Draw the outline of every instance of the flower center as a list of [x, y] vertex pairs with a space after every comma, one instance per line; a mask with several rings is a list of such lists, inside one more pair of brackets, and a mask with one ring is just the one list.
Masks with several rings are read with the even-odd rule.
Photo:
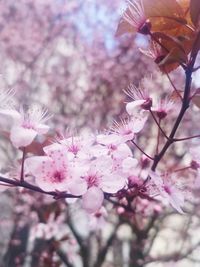
[[86, 179], [88, 186], [88, 187], [97, 186], [98, 188], [99, 184], [99, 176], [98, 178], [97, 174], [91, 174], [87, 176]]
[[74, 144], [73, 144], [68, 147], [68, 151], [73, 153], [75, 156], [79, 151], [80, 150], [78, 146]]
[[164, 184], [164, 188], [165, 192], [169, 194], [170, 196], [171, 194], [171, 190], [169, 186], [165, 185]]
[[52, 180], [52, 182], [58, 183], [62, 182], [65, 178], [64, 174], [61, 172], [58, 171], [54, 172], [54, 173], [51, 180]]
[[22, 123], [22, 127], [28, 129], [34, 129], [34, 127], [32, 123], [28, 120], [26, 120]]

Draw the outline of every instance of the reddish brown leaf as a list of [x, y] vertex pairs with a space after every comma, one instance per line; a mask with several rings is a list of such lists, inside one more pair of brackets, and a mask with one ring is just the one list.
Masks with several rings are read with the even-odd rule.
[[150, 0], [152, 1], [147, 0], [143, 0], [144, 4], [145, 13], [147, 17], [151, 20], [152, 24], [152, 27], [153, 31], [162, 31], [178, 27], [181, 23], [185, 23], [184, 17], [184, 13], [180, 5], [174, 0]]
[[198, 0], [191, 0], [190, 3], [190, 13], [191, 19], [194, 25], [197, 26], [198, 26], [200, 19], [200, 1]]

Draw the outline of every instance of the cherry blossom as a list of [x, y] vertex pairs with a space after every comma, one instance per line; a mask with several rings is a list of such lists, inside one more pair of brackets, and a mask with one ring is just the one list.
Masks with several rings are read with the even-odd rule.
[[145, 50], [141, 48], [139, 49], [141, 52], [141, 53], [154, 60], [154, 62], [158, 64], [163, 60], [166, 55], [166, 51], [165, 53], [164, 51], [160, 45], [154, 41], [151, 41], [149, 48], [146, 50]]
[[[90, 167], [86, 174], [85, 174], [84, 178], [86, 181], [88, 186], [88, 190], [83, 196], [83, 206], [87, 211], [92, 213], [96, 211], [101, 207], [104, 197], [104, 196], [103, 192], [108, 193], [116, 193], [120, 190], [125, 186], [126, 180], [124, 176], [119, 174], [113, 167], [113, 161], [109, 156], [105, 156], [97, 159], [92, 162], [91, 161]], [[95, 201], [94, 199], [95, 196]]]
[[127, 103], [126, 108], [127, 111], [130, 116], [132, 116], [140, 112], [142, 111], [140, 110], [148, 110], [151, 108], [152, 104], [152, 99], [149, 94], [147, 90], [140, 84], [139, 87], [134, 86], [136, 85], [131, 84], [126, 90], [123, 91], [134, 101]]
[[163, 178], [158, 174], [154, 172], [151, 171], [149, 174], [152, 180], [151, 182], [153, 183], [158, 191], [158, 192], [162, 198], [171, 204], [173, 208], [177, 210], [180, 213], [184, 213], [182, 209], [182, 207], [184, 204], [184, 195], [182, 191], [174, 184], [170, 181], [168, 176], [164, 176]]
[[147, 20], [144, 9], [143, 2], [142, 0], [134, 0], [132, 1], [128, 0], [128, 6], [123, 15], [118, 27], [116, 34], [117, 36], [127, 32], [138, 32], [144, 34], [148, 34], [150, 30], [151, 26], [150, 22]]
[[155, 105], [152, 107], [152, 111], [154, 111], [159, 119], [164, 119], [169, 113], [169, 112], [173, 110], [174, 106], [174, 102], [168, 98], [163, 98], [165, 99], [157, 99], [159, 100], [155, 101]]
[[132, 156], [132, 153], [130, 148], [126, 143], [122, 142], [122, 139], [120, 135], [115, 134], [111, 134], [107, 133], [109, 134], [101, 134], [97, 135], [96, 140], [98, 144], [101, 144], [94, 147], [96, 148], [95, 155], [99, 154], [102, 155], [109, 155], [115, 160], [120, 159], [124, 160], [123, 159], [127, 157]]
[[81, 195], [87, 190], [86, 183], [83, 179], [81, 179], [76, 175], [75, 170], [65, 156], [62, 150], [60, 151], [52, 152], [50, 156], [37, 156], [28, 158], [25, 162], [27, 168], [31, 174], [35, 177], [35, 181], [37, 185], [45, 191], [56, 191], [54, 190], [68, 192], [76, 196]]
[[19, 111], [15, 110], [16, 109], [7, 110], [7, 109], [0, 111], [1, 114], [11, 119], [11, 121], [10, 138], [12, 143], [16, 148], [23, 147], [30, 145], [36, 136], [41, 134], [45, 134], [48, 132], [49, 128], [45, 123], [50, 117], [46, 109], [43, 109], [38, 106], [33, 106], [25, 110], [22, 106]]
[[89, 217], [89, 221], [90, 231], [94, 231], [101, 230], [105, 227], [106, 219], [108, 215], [108, 214], [105, 208], [102, 206], [98, 211], [93, 214], [88, 214]]

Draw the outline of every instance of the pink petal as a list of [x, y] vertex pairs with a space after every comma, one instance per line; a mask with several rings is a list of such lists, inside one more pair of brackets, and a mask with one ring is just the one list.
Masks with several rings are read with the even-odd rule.
[[127, 113], [131, 116], [133, 116], [142, 110], [141, 106], [144, 102], [145, 104], [145, 100], [136, 100], [134, 101], [133, 101], [129, 103], [126, 105], [126, 109]]
[[123, 160], [122, 164], [123, 172], [133, 174], [138, 163], [138, 160], [134, 158], [130, 157], [127, 157], [127, 158]]
[[42, 168], [45, 161], [45, 165], [46, 165], [48, 161], [51, 166], [52, 162], [51, 158], [50, 158], [46, 156], [35, 156], [33, 157], [27, 158], [25, 161], [25, 167], [26, 167], [28, 172], [30, 172], [33, 176], [37, 176], [42, 173]]
[[31, 144], [35, 137], [36, 137], [37, 133], [36, 131], [32, 129], [28, 129], [18, 126], [13, 126], [10, 133], [10, 138], [13, 145], [17, 148], [21, 147], [25, 147]]
[[117, 147], [117, 151], [116, 149], [113, 153], [114, 158], [121, 159], [122, 159], [126, 158], [130, 156], [130, 157], [132, 156], [132, 152], [128, 145], [126, 144], [121, 144]]
[[[59, 189], [55, 188], [55, 184], [51, 183], [47, 178], [48, 177], [36, 177], [36, 183], [38, 186], [39, 187], [43, 190], [48, 192], [57, 190]], [[59, 191], [63, 191], [65, 190], [61, 190]]]
[[12, 120], [13, 118], [13, 120], [15, 124], [20, 122], [21, 118], [21, 116], [19, 112], [15, 110], [9, 109], [0, 109], [0, 113], [1, 115], [5, 115], [6, 117], [10, 117]]
[[143, 129], [146, 122], [148, 118], [148, 114], [144, 111], [143, 111], [141, 112], [140, 113], [140, 114], [134, 116], [133, 115], [131, 119], [132, 121], [132, 129], [134, 133], [138, 133]]
[[115, 134], [101, 134], [96, 137], [98, 138], [96, 138], [98, 143], [104, 145], [109, 145], [113, 144], [116, 145], [120, 143], [121, 143], [121, 137], [119, 135]]
[[83, 179], [75, 179], [75, 180], [71, 182], [72, 183], [68, 185], [68, 187], [69, 193], [70, 193], [75, 196], [80, 196], [86, 193], [87, 191], [87, 182]]
[[39, 124], [38, 126], [37, 124], [36, 130], [38, 133], [39, 134], [46, 134], [49, 130], [50, 127], [44, 124]]
[[82, 205], [85, 210], [90, 213], [93, 213], [97, 211], [102, 205], [104, 198], [104, 196], [103, 191], [96, 187], [90, 187], [87, 192], [83, 195], [82, 200]]
[[179, 191], [175, 192], [171, 195], [170, 195], [169, 199], [169, 203], [171, 204], [173, 208], [177, 210], [179, 213], [184, 214], [184, 213], [181, 207], [182, 206], [184, 205], [184, 198], [183, 194], [180, 193], [182, 192], [177, 192]]
[[120, 190], [125, 186], [126, 180], [125, 178], [117, 174], [113, 174], [113, 173], [106, 176], [105, 176], [102, 178], [101, 185], [100, 185], [102, 190], [107, 193], [116, 193]]

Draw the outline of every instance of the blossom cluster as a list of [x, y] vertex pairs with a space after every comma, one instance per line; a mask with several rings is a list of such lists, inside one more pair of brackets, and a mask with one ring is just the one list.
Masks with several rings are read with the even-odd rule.
[[[81, 199], [83, 208], [90, 213], [95, 213], [101, 208], [105, 198], [115, 197], [119, 199], [122, 204], [127, 195], [134, 195], [138, 188], [142, 188], [146, 192], [142, 196], [151, 197], [160, 196], [164, 199], [180, 212], [184, 201], [183, 195], [179, 189], [169, 182], [167, 185], [160, 175], [147, 171], [144, 175], [140, 175], [141, 164], [134, 156], [131, 142], [137, 138], [138, 133], [142, 131], [150, 113], [154, 113], [158, 120], [164, 119], [173, 108], [173, 102], [167, 99], [159, 100], [153, 99], [141, 84], [138, 88], [132, 85], [125, 91], [132, 100], [126, 104], [127, 117], [119, 122], [114, 122], [113, 127], [108, 131], [104, 133], [92, 134], [72, 135], [58, 139], [49, 145], [43, 147], [43, 155], [39, 156], [27, 155], [24, 164], [26, 177], [32, 177], [35, 184], [45, 192], [66, 192], [69, 197], [67, 201], [72, 203], [71, 199]], [[14, 147], [19, 149], [23, 149], [30, 145], [38, 135], [43, 135], [48, 132], [49, 127], [46, 123], [50, 116], [47, 111], [37, 106], [26, 109], [22, 107], [18, 109], [10, 107], [0, 109], [1, 118], [9, 118], [8, 122], [10, 134], [10, 139]], [[8, 106], [10, 101], [10, 94], [2, 91], [2, 102]]]
[[[25, 181], [25, 177], [31, 177], [33, 182], [37, 185], [36, 189], [43, 193], [54, 192], [58, 198], [65, 192], [69, 202], [73, 199], [81, 199], [82, 207], [90, 213], [95, 213], [102, 207], [104, 199], [113, 200], [112, 198], [117, 198], [119, 206], [129, 209], [138, 195], [141, 199], [152, 200], [158, 197], [170, 204], [178, 211], [183, 213], [184, 195], [183, 190], [173, 182], [174, 176], [166, 171], [158, 172], [155, 168], [171, 144], [176, 141], [175, 134], [192, 98], [190, 94], [191, 78], [199, 47], [199, 24], [198, 17], [194, 9], [194, 1], [158, 1], [138, 0], [128, 1], [128, 5], [120, 21], [117, 31], [117, 35], [128, 32], [137, 32], [144, 35], [150, 35], [152, 50], [144, 53], [153, 57], [162, 72], [166, 74], [172, 85], [179, 101], [173, 102], [171, 96], [156, 99], [148, 94], [148, 90], [141, 85], [137, 87], [132, 85], [125, 91], [131, 100], [126, 106], [127, 115], [119, 122], [115, 122], [109, 131], [97, 134], [77, 135], [69, 135], [42, 147], [42, 152], [40, 156], [30, 155], [26, 148], [30, 146], [38, 136], [47, 134], [50, 128], [46, 123], [51, 117], [46, 110], [36, 106], [26, 108], [22, 106], [16, 109], [12, 103], [12, 91], [0, 91], [0, 119], [7, 132], [14, 147], [23, 151], [20, 174], [20, 181], [17, 185], [33, 188]], [[154, 157], [147, 154], [136, 144], [137, 136], [143, 129], [150, 115], [158, 129], [157, 142]], [[186, 86], [183, 96], [170, 80], [168, 73], [178, 67], [182, 66], [186, 73]], [[176, 112], [178, 107], [180, 112], [169, 137], [160, 125], [168, 117], [169, 113]], [[137, 160], [133, 149], [133, 144], [146, 156], [148, 160], [152, 160], [152, 166], [141, 163], [141, 159]], [[189, 168], [199, 170], [199, 160], [192, 162]], [[166, 142], [163, 148], [159, 151], [160, 134]], [[1, 183], [8, 182], [12, 184], [12, 181], [3, 179]], [[190, 13], [184, 11], [190, 9]]]

